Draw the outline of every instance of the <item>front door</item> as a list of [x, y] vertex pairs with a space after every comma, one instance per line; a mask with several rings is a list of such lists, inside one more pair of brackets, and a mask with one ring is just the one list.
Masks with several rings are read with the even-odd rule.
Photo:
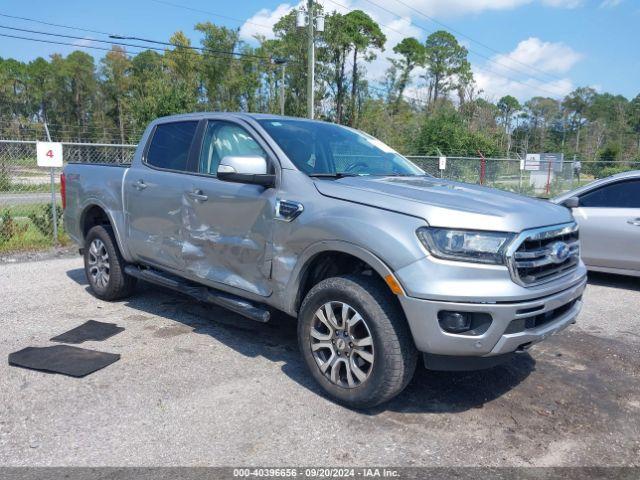
[[640, 270], [640, 180], [625, 180], [601, 187], [585, 193], [580, 196], [579, 207], [574, 209], [573, 213], [580, 226], [581, 254], [586, 264], [591, 266], [627, 270]]
[[269, 280], [271, 271], [271, 239], [275, 207], [275, 189], [255, 185], [235, 183], [218, 180], [216, 174], [219, 163], [226, 156], [261, 156], [268, 158], [266, 147], [245, 127], [232, 121], [208, 121], [203, 138], [198, 164], [198, 175], [189, 177], [189, 187], [185, 196], [188, 206], [185, 210], [185, 226], [183, 252], [185, 274], [194, 280], [218, 288], [222, 285], [236, 288], [261, 296], [269, 296], [271, 292]]

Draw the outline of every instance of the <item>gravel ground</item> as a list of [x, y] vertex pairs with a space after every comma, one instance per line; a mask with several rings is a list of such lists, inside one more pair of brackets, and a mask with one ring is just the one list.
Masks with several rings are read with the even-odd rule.
[[72, 466], [369, 465], [420, 466], [478, 465], [499, 466], [640, 465], [640, 307], [640, 280], [600, 275], [592, 277], [585, 296], [585, 307], [576, 325], [532, 349], [509, 365], [474, 373], [429, 372], [421, 368], [405, 392], [389, 404], [363, 413], [346, 409], [327, 400], [312, 381], [298, 353], [294, 320], [282, 316], [267, 324], [253, 323], [216, 307], [194, 303], [182, 296], [142, 284], [134, 298], [109, 304], [95, 299], [88, 291], [78, 256], [0, 265], [0, 357], [25, 347], [50, 345], [48, 339], [92, 319], [116, 323], [127, 330], [103, 342], [87, 342], [80, 346], [121, 354], [122, 360], [85, 378], [77, 379], [0, 365], [0, 466]]

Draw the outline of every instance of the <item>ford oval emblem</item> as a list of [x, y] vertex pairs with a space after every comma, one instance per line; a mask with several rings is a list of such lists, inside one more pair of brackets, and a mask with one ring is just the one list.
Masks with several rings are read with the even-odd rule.
[[570, 255], [570, 247], [564, 242], [560, 241], [552, 244], [549, 248], [549, 254], [552, 261], [557, 264], [564, 262]]

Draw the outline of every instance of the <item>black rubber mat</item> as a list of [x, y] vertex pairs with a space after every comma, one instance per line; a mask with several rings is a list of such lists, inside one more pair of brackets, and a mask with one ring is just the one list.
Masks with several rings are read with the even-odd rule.
[[125, 330], [124, 328], [112, 323], [104, 323], [93, 320], [89, 320], [83, 324], [58, 336], [51, 338], [51, 341], [65, 343], [78, 344], [87, 341], [102, 341]]
[[82, 377], [101, 369], [115, 362], [120, 359], [120, 355], [64, 345], [56, 345], [47, 347], [29, 347], [9, 355], [9, 364], [13, 366], [62, 374], [75, 377]]

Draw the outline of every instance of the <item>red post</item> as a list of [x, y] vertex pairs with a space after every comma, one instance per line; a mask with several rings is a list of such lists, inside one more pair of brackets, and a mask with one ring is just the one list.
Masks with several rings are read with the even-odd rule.
[[546, 190], [545, 188], [546, 195], [549, 195], [550, 194], [550, 190], [551, 172], [552, 163], [549, 159], [548, 161], [548, 172], [546, 186]]
[[480, 185], [484, 185], [485, 184], [486, 172], [486, 160], [482, 153], [478, 150], [477, 152], [480, 157], [481, 157], [480, 174]]

